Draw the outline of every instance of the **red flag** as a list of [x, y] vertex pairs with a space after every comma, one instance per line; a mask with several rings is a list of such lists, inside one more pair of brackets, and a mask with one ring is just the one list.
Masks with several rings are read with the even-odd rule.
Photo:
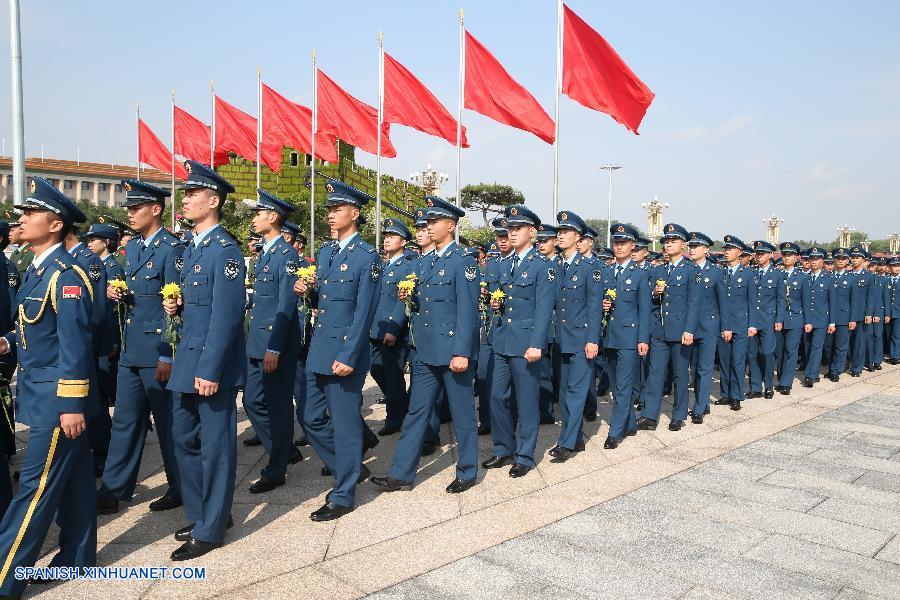
[[639, 126], [655, 95], [632, 71], [602, 36], [566, 6], [564, 6], [563, 67], [562, 92], [586, 107], [608, 114], [636, 134]]
[[[149, 165], [161, 171], [168, 173], [172, 173], [173, 156], [165, 146], [144, 121], [139, 119], [138, 121], [139, 137], [138, 141], [139, 149], [139, 161]], [[175, 176], [183, 180], [187, 177], [186, 171], [181, 163], [175, 162]]]
[[[435, 96], [408, 70], [385, 52], [384, 57], [384, 97], [383, 118], [385, 122], [402, 124], [417, 129], [422, 132], [446, 139], [449, 143], [457, 145], [457, 122]], [[462, 128], [462, 147], [469, 147], [464, 127]]]
[[[319, 69], [317, 80], [318, 110], [318, 131], [332, 135], [367, 152], [375, 154], [377, 150], [377, 110], [353, 97], [340, 87]], [[385, 121], [382, 125], [381, 155], [390, 158], [396, 156], [396, 152], [389, 138], [390, 123]]]
[[[241, 111], [215, 95], [215, 146], [217, 151], [221, 150], [233, 152], [239, 156], [252, 161], [256, 160], [257, 119]], [[274, 171], [280, 168], [281, 156], [281, 147], [279, 143], [276, 153], [274, 144], [263, 144], [260, 155], [260, 161]]]
[[[292, 102], [266, 85], [262, 83], [262, 118], [264, 147], [268, 144], [277, 143], [295, 148], [308, 154], [311, 152], [310, 136], [312, 120], [312, 113], [311, 109]], [[338, 157], [335, 138], [324, 133], [317, 133], [316, 138], [316, 156], [322, 160], [333, 163], [338, 163]]]
[[[182, 109], [174, 106], [174, 152], [178, 155], [205, 164], [210, 160], [210, 127]], [[215, 165], [228, 164], [228, 156], [226, 151], [215, 151]]]
[[500, 122], [522, 130], [531, 132], [546, 142], [552, 144], [554, 140], [554, 122], [538, 102], [526, 89], [513, 79], [494, 56], [476, 39], [466, 30], [465, 58], [464, 106]]

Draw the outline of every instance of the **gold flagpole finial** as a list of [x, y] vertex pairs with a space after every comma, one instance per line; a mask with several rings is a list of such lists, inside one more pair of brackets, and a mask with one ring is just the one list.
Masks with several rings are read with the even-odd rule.
[[379, 46], [381, 47], [383, 43], [383, 33], [384, 32], [380, 31], [378, 33], [378, 38]]
[[316, 59], [316, 51], [314, 48], [312, 51], [312, 60], [315, 65]]
[[214, 80], [210, 80], [210, 88], [211, 92], [214, 92]]
[[462, 23], [464, 19], [464, 10], [461, 6], [458, 14], [459, 16], [460, 23]]

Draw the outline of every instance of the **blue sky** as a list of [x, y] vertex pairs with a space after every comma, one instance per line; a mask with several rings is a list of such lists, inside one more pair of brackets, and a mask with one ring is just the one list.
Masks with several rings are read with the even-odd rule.
[[[588, 217], [606, 217], [607, 178], [598, 165], [614, 161], [624, 166], [615, 176], [613, 216], [643, 225], [646, 219], [640, 205], [655, 196], [672, 205], [664, 218], [720, 238], [726, 231], [750, 240], [764, 236], [763, 218], [775, 213], [785, 220], [781, 237], [830, 240], [843, 222], [880, 239], [900, 227], [900, 35], [900, 3], [890, 1], [700, 2], [610, 2], [571, 0], [569, 6], [603, 34], [656, 95], [637, 137], [604, 115], [561, 97], [561, 167], [560, 206]], [[174, 87], [180, 106], [209, 121], [209, 79], [222, 97], [250, 113], [256, 113], [256, 66], [268, 84], [304, 105], [311, 102], [310, 50], [317, 49], [320, 67], [353, 94], [374, 106], [377, 94], [377, 30], [385, 31], [385, 49], [409, 68], [456, 114], [459, 3], [443, 1], [344, 2], [131, 2], [22, 1], [27, 154], [74, 159], [77, 145], [84, 160], [134, 163], [134, 107], [140, 100], [143, 116], [165, 141], [169, 138], [169, 94]], [[555, 4], [554, 0], [483, 1], [464, 4], [467, 27], [552, 114], [555, 60]], [[472, 147], [463, 152], [461, 183], [498, 182], [521, 188], [531, 206], [545, 218], [551, 218], [552, 147], [533, 136], [465, 110], [463, 117]], [[396, 125], [391, 133], [399, 157], [383, 161], [384, 172], [401, 178], [430, 164], [452, 176], [444, 195], [455, 189], [455, 149], [445, 141]], [[0, 64], [0, 133], [11, 153], [8, 53]], [[357, 161], [374, 167], [374, 157], [358, 150]], [[8, 10], [0, 11], [0, 31], [9, 31]]]

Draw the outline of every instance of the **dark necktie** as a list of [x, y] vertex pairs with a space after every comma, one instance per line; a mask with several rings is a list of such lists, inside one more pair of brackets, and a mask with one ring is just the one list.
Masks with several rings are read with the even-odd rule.
[[328, 262], [328, 266], [330, 267], [339, 250], [339, 244], [335, 242], [335, 243], [332, 244], [332, 247]]
[[513, 277], [515, 274], [515, 272], [519, 262], [519, 256], [517, 253], [512, 256], [512, 264], [511, 268], [510, 273]]

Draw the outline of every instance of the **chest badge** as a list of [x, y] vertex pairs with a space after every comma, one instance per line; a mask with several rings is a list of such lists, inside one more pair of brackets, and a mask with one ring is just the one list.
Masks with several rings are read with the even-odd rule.
[[153, 265], [152, 261], [148, 261], [146, 264], [146, 268], [148, 269], [152, 269]]
[[705, 277], [704, 280], [705, 283], [709, 283], [710, 280], [709, 277]]
[[197, 264], [196, 266], [195, 264], [194, 271], [196, 273], [200, 273], [202, 269], [201, 266], [202, 265]]
[[681, 280], [681, 276], [679, 275], [677, 275], [676, 278], [677, 281], [680, 281]]
[[388, 274], [389, 277], [392, 277], [394, 274], [393, 270], [392, 272], [391, 270]]
[[527, 278], [527, 272], [523, 272], [522, 274], [522, 278]]
[[741, 283], [742, 282], [742, 278], [739, 277], [737, 280], [738, 283]]
[[347, 271], [348, 267], [349, 266], [345, 263], [342, 263], [340, 266], [340, 271], [342, 272]]
[[578, 278], [577, 275], [573, 275], [572, 277], [572, 281], [575, 282], [577, 282]]
[[632, 280], [630, 279], [626, 279], [626, 282], [625, 280], [626, 285], [630, 285], [632, 282]]
[[269, 267], [270, 266], [266, 265], [263, 268], [264, 273], [269, 271]]
[[444, 276], [445, 275], [445, 271], [444, 269], [440, 269], [438, 272], [439, 277], [440, 276]]

